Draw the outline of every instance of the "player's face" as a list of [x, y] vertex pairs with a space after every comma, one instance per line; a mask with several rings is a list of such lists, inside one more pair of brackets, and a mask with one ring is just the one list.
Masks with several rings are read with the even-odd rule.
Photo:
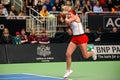
[[74, 16], [73, 13], [70, 12], [68, 13], [69, 17], [73, 17]]

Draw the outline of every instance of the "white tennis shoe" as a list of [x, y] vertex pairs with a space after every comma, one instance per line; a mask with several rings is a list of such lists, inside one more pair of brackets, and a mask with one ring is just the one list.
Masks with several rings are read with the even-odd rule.
[[68, 78], [69, 75], [72, 74], [73, 71], [71, 70], [67, 70], [64, 76], [64, 79]]
[[97, 60], [97, 55], [94, 49], [90, 50], [94, 52], [94, 54], [92, 56], [93, 60]]

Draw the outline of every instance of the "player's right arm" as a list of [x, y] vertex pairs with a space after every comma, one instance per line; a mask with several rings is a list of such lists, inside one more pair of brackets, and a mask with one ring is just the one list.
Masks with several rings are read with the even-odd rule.
[[73, 33], [70, 27], [69, 28], [68, 26], [67, 31], [69, 35], [73, 35]]

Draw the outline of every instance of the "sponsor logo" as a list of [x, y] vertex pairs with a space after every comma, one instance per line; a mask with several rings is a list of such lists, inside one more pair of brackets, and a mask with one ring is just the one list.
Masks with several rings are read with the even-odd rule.
[[0, 30], [3, 30], [5, 28], [4, 24], [0, 24]]
[[49, 62], [54, 59], [54, 57], [50, 55], [52, 54], [50, 48], [50, 46], [46, 45], [41, 45], [37, 47], [37, 55], [40, 56], [35, 59], [42, 62]]
[[97, 58], [100, 60], [106, 60], [104, 59], [109, 60], [120, 60], [120, 46], [118, 45], [95, 45], [96, 55], [97, 53]]
[[45, 57], [51, 55], [50, 47], [49, 46], [41, 45], [42, 46], [38, 46], [37, 49], [37, 55]]

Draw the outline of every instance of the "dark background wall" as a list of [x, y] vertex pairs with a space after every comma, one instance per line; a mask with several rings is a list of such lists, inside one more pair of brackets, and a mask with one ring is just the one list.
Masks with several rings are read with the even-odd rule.
[[[48, 45], [34, 44], [30, 44], [14, 45], [0, 45], [0, 63], [23, 63], [40, 62], [65, 62], [66, 60], [65, 54], [66, 50], [66, 49], [68, 45], [67, 43], [60, 43], [54, 44], [56, 43], [52, 43]], [[97, 54], [97, 60], [95, 61], [113, 61], [120, 60], [120, 48], [119, 44], [116, 43], [116, 45], [110, 44], [99, 43], [95, 43], [95, 50]], [[72, 60], [75, 61], [93, 61], [92, 58], [86, 59], [84, 59], [80, 50], [79, 47], [75, 50], [75, 51], [73, 55], [72, 56]]]

